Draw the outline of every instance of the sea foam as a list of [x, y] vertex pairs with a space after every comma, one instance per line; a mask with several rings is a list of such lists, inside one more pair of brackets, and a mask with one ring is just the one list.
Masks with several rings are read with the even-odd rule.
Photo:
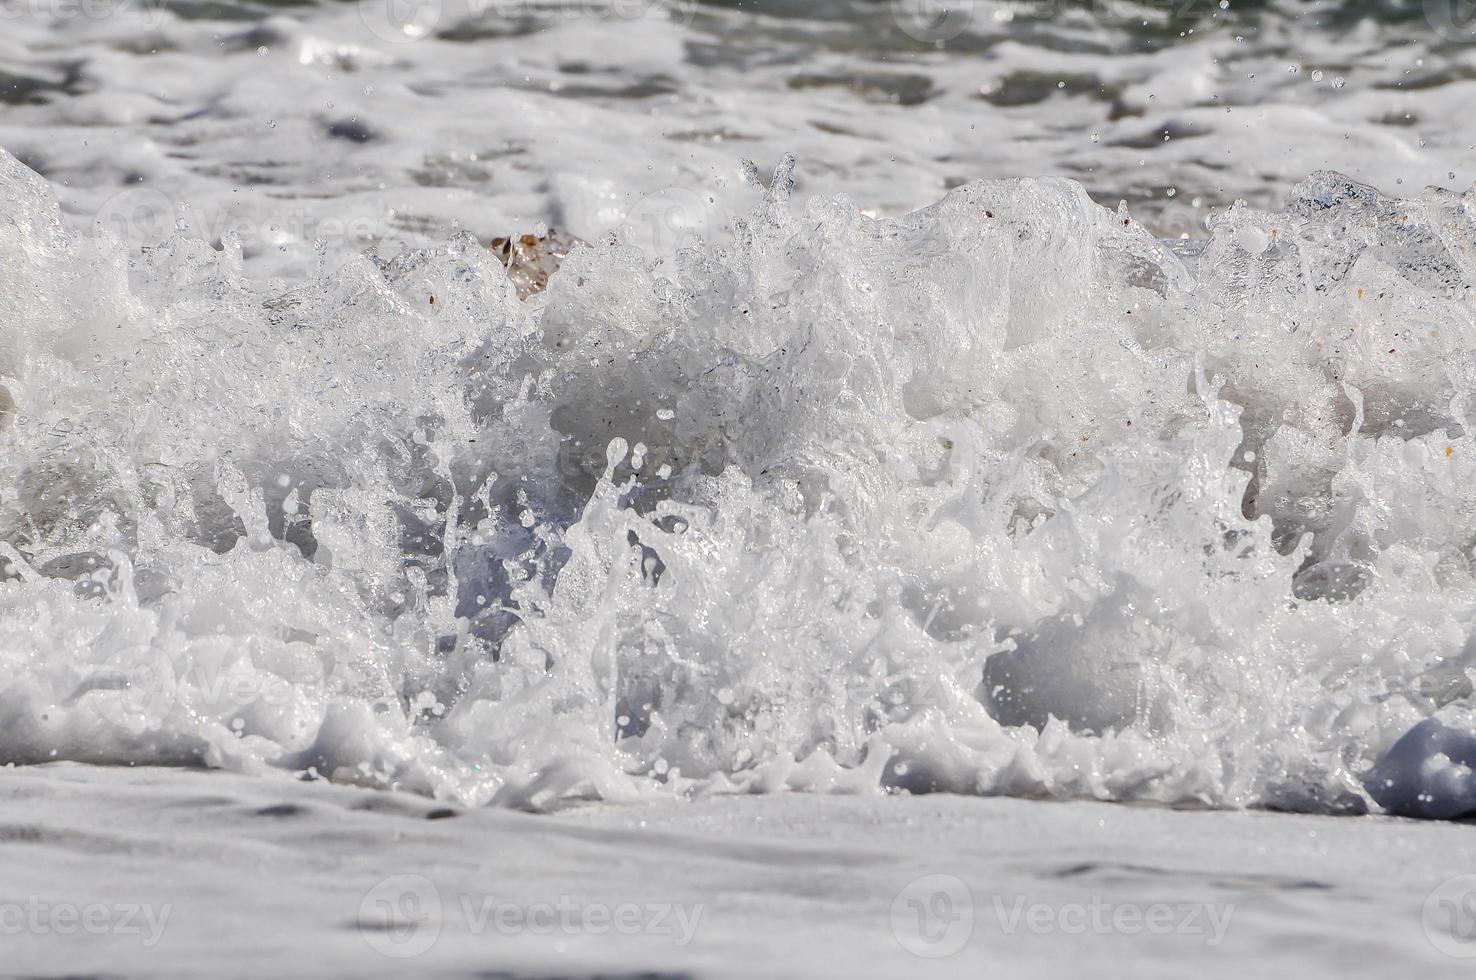
[[1203, 242], [1164, 243], [1065, 179], [982, 180], [900, 219], [872, 219], [843, 197], [791, 206], [789, 161], [725, 240], [656, 260], [619, 233], [571, 252], [544, 292], [522, 301], [497, 259], [470, 235], [384, 261], [366, 255], [284, 292], [248, 277], [229, 236], [219, 251], [184, 233], [132, 256], [121, 242], [68, 227], [43, 180], [8, 155], [0, 159], [0, 755], [5, 762], [202, 763], [244, 771], [295, 771], [475, 802], [541, 807], [572, 798], [724, 792], [938, 790], [1359, 812], [1443, 794], [1434, 816], [1476, 810], [1469, 769], [1476, 592], [1476, 445], [1468, 435], [1476, 377], [1476, 219], [1470, 194], [1396, 200], [1329, 172], [1304, 179], [1279, 213], [1230, 208]]

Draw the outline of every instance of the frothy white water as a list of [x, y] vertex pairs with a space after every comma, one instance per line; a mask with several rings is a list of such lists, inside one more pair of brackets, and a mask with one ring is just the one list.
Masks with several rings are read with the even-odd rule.
[[[788, 163], [727, 242], [657, 260], [616, 236], [573, 252], [544, 294], [521, 303], [498, 262], [469, 236], [383, 264], [364, 257], [281, 295], [242, 275], [240, 255], [184, 234], [131, 260], [121, 243], [70, 231], [42, 180], [8, 156], [0, 167], [0, 386], [0, 568], [0, 740], [5, 760], [200, 763], [248, 771], [295, 770], [477, 802], [543, 806], [569, 796], [897, 788], [1357, 811], [1437, 795], [1445, 816], [1476, 803], [1468, 768], [1476, 607], [1476, 444], [1471, 440], [1476, 219], [1470, 194], [1398, 201], [1329, 173], [1302, 181], [1281, 212], [1229, 209], [1206, 242], [1170, 249], [1066, 180], [978, 181], [905, 218], [873, 220], [843, 198], [790, 206]], [[1432, 721], [1370, 778], [1391, 745], [1423, 719]]]
[[790, 151], [805, 161], [795, 199], [847, 191], [865, 208], [891, 217], [924, 206], [970, 178], [1047, 174], [1074, 177], [1108, 207], [1123, 199], [1161, 237], [1204, 237], [1206, 218], [1240, 199], [1273, 208], [1306, 173], [1332, 168], [1389, 191], [1471, 186], [1476, 133], [1468, 110], [1476, 67], [1476, 30], [1452, 0], [1224, 0], [963, 0], [942, 6], [918, 0], [449, 0], [412, 6], [390, 0], [324, 3], [164, 0], [10, 0], [0, 32], [0, 144], [50, 180], [64, 210], [86, 228], [97, 218], [134, 244], [153, 244], [182, 222], [209, 244], [238, 234], [249, 271], [300, 278], [323, 240], [341, 253], [435, 244], [461, 229], [488, 239], [545, 222], [591, 240], [616, 221], [676, 208], [684, 228], [654, 228], [655, 235], [678, 239], [740, 208], [739, 156], [771, 164]]

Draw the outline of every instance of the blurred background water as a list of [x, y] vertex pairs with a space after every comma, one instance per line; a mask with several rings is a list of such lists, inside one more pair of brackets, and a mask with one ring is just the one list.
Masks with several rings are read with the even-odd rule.
[[1336, 169], [1395, 193], [1471, 185], [1476, 123], [1467, 108], [1476, 86], [1476, 10], [1468, 0], [1360, 3], [1319, 0], [815, 0], [377, 0], [267, 3], [242, 0], [0, 0], [0, 143], [52, 182], [80, 229], [101, 222], [140, 244], [185, 226], [213, 243], [234, 229], [255, 269], [296, 277], [313, 266], [315, 242], [335, 253], [431, 242], [463, 227], [485, 238], [555, 224], [587, 238], [645, 211], [654, 236], [724, 236], [746, 157], [767, 174], [786, 151], [799, 156], [798, 195], [845, 193], [867, 210], [889, 215], [930, 204], [948, 188], [977, 177], [1064, 175], [1080, 180], [1099, 203], [1123, 202], [1162, 237], [1203, 236], [1206, 216], [1238, 199], [1274, 206], [1295, 181], [1320, 168]]

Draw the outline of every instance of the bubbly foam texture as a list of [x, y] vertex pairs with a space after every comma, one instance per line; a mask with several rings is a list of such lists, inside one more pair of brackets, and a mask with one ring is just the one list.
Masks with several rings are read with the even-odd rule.
[[[0, 39], [0, 144], [49, 179], [66, 213], [84, 230], [97, 219], [134, 244], [154, 244], [181, 223], [210, 245], [237, 233], [249, 273], [301, 278], [324, 240], [343, 253], [436, 245], [458, 229], [490, 239], [546, 223], [592, 241], [620, 219], [644, 224], [652, 238], [723, 235], [724, 216], [746, 208], [735, 162], [742, 155], [770, 165], [791, 151], [805, 162], [794, 200], [846, 191], [869, 210], [891, 217], [913, 211], [969, 179], [1051, 173], [1075, 177], [1104, 205], [1127, 199], [1136, 217], [1162, 237], [1204, 238], [1206, 217], [1241, 199], [1272, 209], [1303, 174], [1333, 168], [1392, 192], [1476, 181], [1476, 119], [1468, 110], [1475, 28], [1449, 3], [1309, 3], [1298, 0], [1173, 4], [1134, 0], [1010, 3], [962, 0], [946, 10], [920, 0], [444, 0], [415, 8], [387, 0], [354, 2], [129, 0], [91, 5], [10, 1], [30, 13], [7, 17]], [[419, 10], [429, 19], [412, 39], [389, 22]]]
[[[468, 236], [383, 263], [364, 256], [282, 294], [242, 274], [239, 251], [183, 235], [131, 258], [121, 242], [71, 232], [41, 179], [7, 156], [0, 167], [0, 315], [9, 328], [0, 344], [0, 728], [5, 762], [203, 763], [245, 771], [292, 770], [478, 802], [545, 807], [569, 798], [728, 791], [956, 791], [1358, 811], [1372, 804], [1366, 773], [1417, 722], [1472, 729], [1476, 453], [1470, 435], [1476, 223], [1469, 194], [1398, 200], [1325, 172], [1300, 183], [1281, 213], [1230, 208], [1204, 243], [1166, 245], [1063, 179], [973, 182], [919, 213], [879, 221], [840, 198], [790, 206], [788, 162], [726, 242], [655, 261], [617, 236], [573, 251], [544, 294], [521, 303], [497, 260]], [[1417, 751], [1416, 771], [1458, 765]]]

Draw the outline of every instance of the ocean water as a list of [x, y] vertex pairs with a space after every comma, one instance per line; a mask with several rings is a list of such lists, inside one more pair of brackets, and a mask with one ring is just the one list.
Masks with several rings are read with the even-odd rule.
[[[458, 810], [422, 797], [342, 786], [173, 769], [60, 766], [8, 772], [0, 809], [7, 836], [7, 925], [7, 969], [16, 975], [83, 974], [115, 976], [288, 975], [562, 978], [947, 977], [1001, 974], [1072, 980], [1088, 957], [1106, 972], [1166, 980], [1187, 974], [1228, 979], [1267, 973], [1318, 977], [1466, 977], [1463, 942], [1446, 932], [1451, 888], [1430, 889], [1473, 857], [1469, 827], [1448, 822], [1367, 820], [1243, 811], [1190, 813], [1087, 802], [1055, 803], [948, 795], [873, 797], [785, 794], [583, 807], [537, 816], [495, 807]], [[68, 908], [114, 926], [50, 934], [15, 930], [16, 920], [59, 921]], [[949, 916], [919, 920], [915, 903], [931, 898]]]
[[[1471, 431], [1476, 372], [1473, 34], [1460, 4], [1022, 4], [581, 2], [8, 4], [0, 3], [0, 762], [200, 766], [311, 777], [519, 808], [788, 791], [962, 793], [1450, 817], [1476, 810], [1476, 446]], [[547, 282], [510, 281], [490, 241], [555, 231], [567, 255]]]

